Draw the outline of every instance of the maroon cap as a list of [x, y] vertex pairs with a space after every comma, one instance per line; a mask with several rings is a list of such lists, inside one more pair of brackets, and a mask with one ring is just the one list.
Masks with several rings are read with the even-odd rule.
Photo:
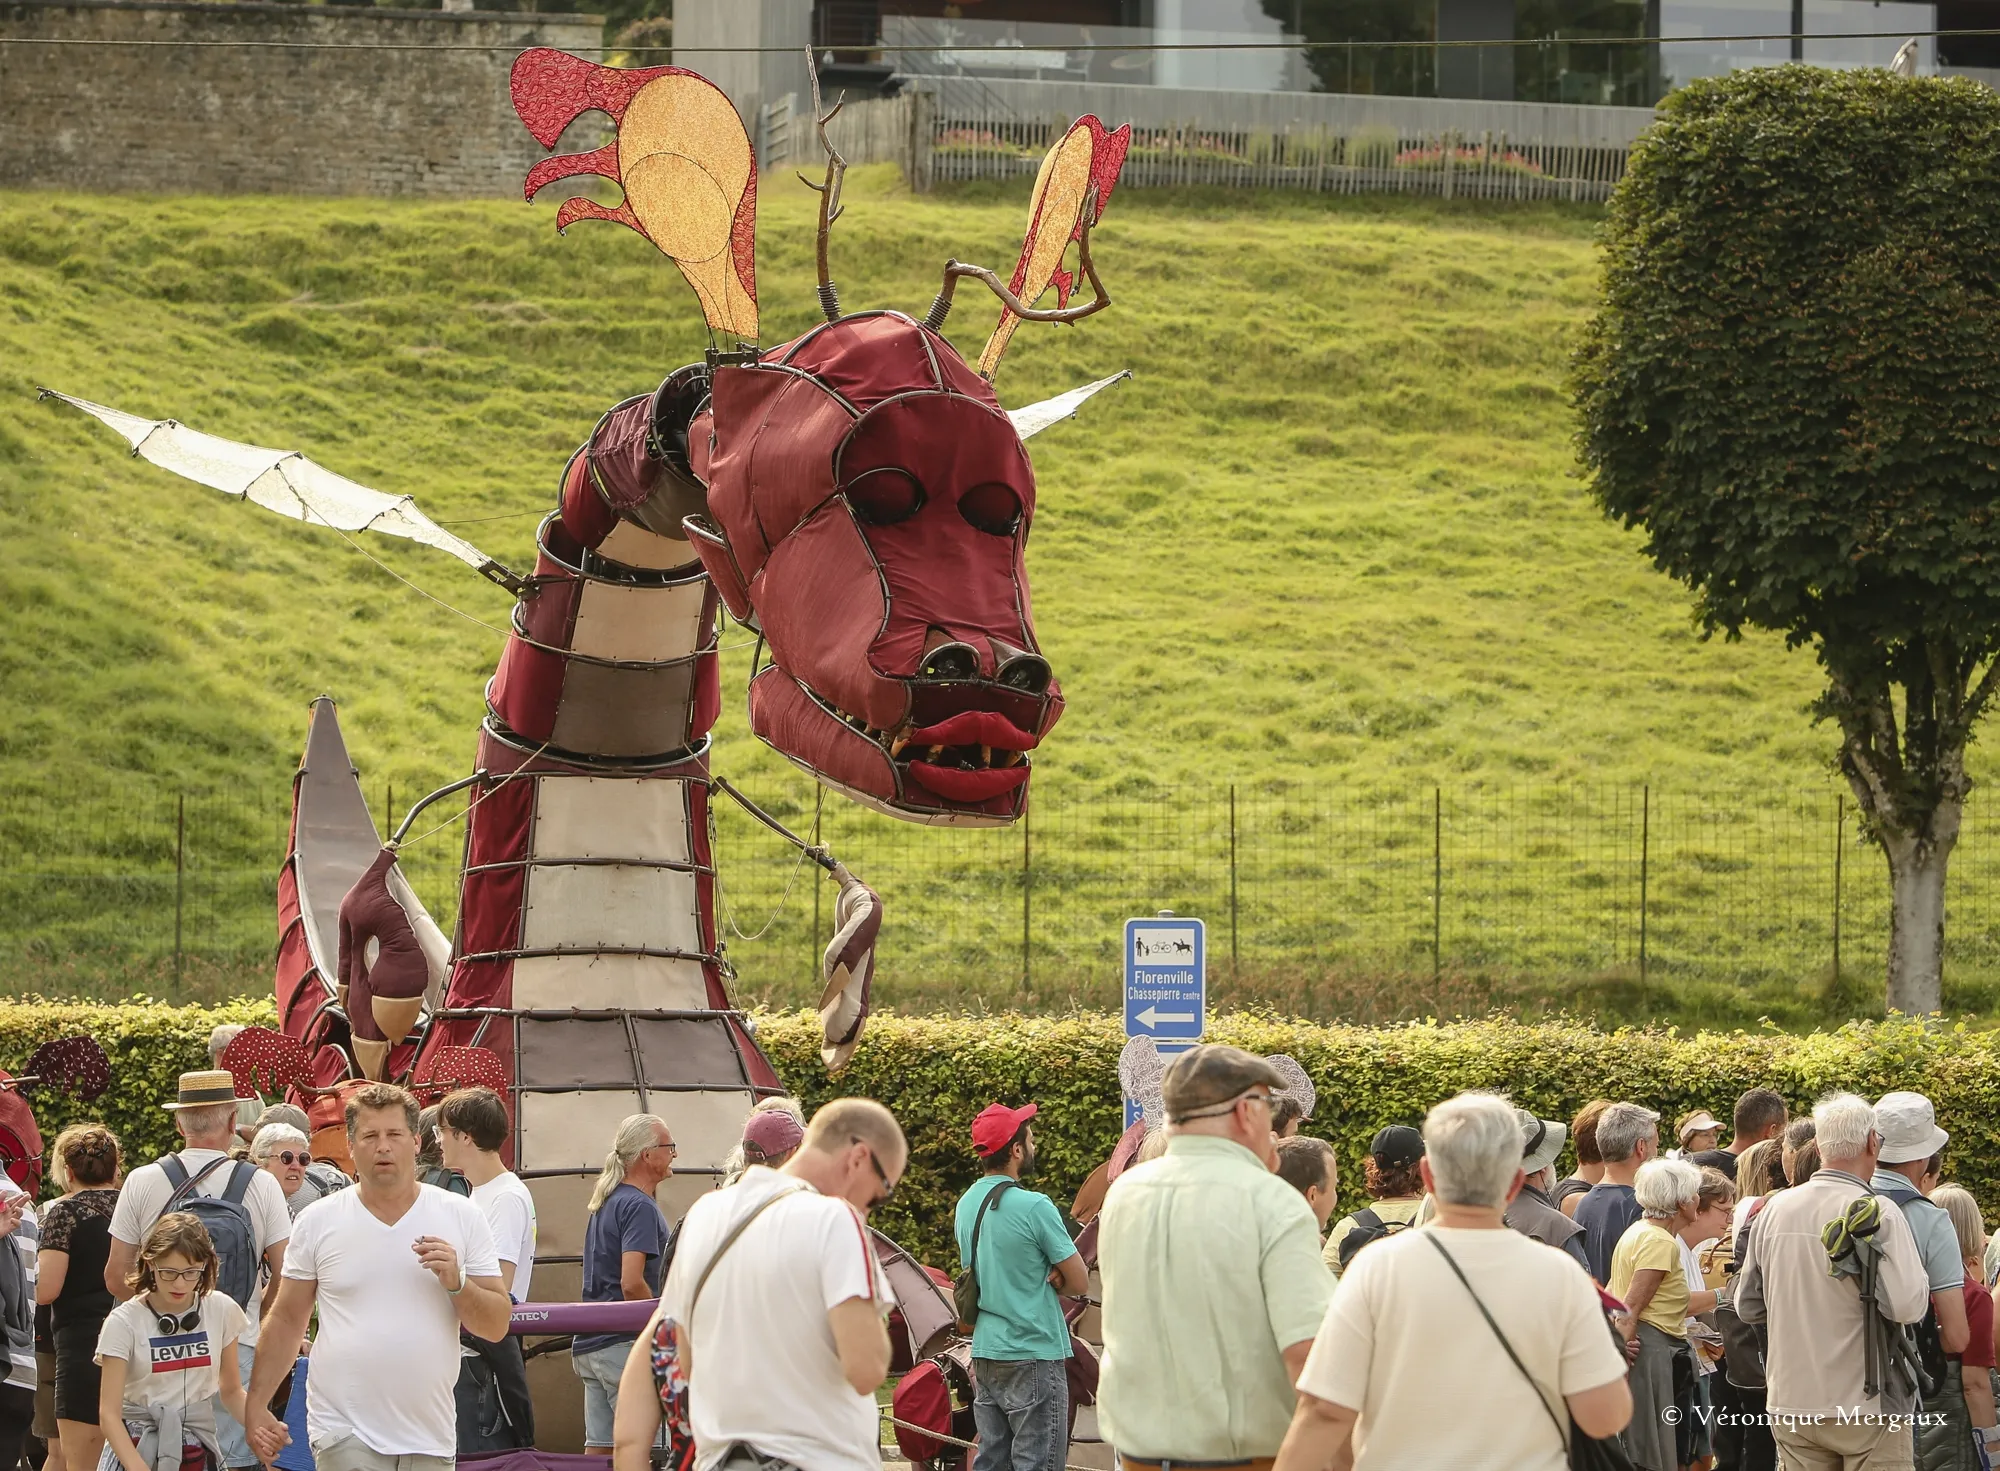
[[753, 1162], [778, 1158], [797, 1148], [803, 1142], [804, 1130], [791, 1114], [781, 1109], [770, 1109], [752, 1114], [745, 1124], [742, 1137], [746, 1155]]
[[971, 1136], [975, 1150], [982, 1158], [1005, 1150], [1024, 1124], [1038, 1114], [1038, 1105], [1030, 1104], [1014, 1110], [997, 1103], [982, 1110], [973, 1122]]

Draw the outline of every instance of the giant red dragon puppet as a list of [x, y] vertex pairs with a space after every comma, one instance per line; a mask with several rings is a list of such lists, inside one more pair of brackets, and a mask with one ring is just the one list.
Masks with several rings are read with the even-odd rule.
[[[399, 498], [358, 486], [296, 454], [245, 445], [57, 394], [120, 431], [140, 457], [298, 520], [406, 536], [460, 558], [517, 595], [510, 635], [490, 682], [473, 775], [416, 803], [386, 845], [368, 812], [330, 700], [316, 701], [295, 789], [291, 850], [280, 878], [277, 991], [282, 1033], [246, 1032], [223, 1059], [248, 1086], [330, 1102], [356, 1079], [395, 1078], [432, 1091], [475, 1080], [499, 1087], [513, 1111], [512, 1163], [536, 1194], [551, 1299], [575, 1285], [586, 1194], [620, 1118], [644, 1110], [669, 1114], [680, 1150], [670, 1217], [716, 1179], [754, 1101], [781, 1085], [726, 991], [731, 975], [716, 920], [709, 803], [735, 791], [709, 770], [709, 732], [719, 713], [718, 604], [760, 640], [747, 697], [753, 732], [825, 785], [873, 809], [919, 823], [1006, 825], [1025, 810], [1035, 749], [1061, 715], [1063, 699], [1033, 628], [1023, 558], [1037, 491], [1024, 442], [1122, 374], [1018, 411], [1003, 410], [990, 381], [1019, 321], [1074, 321], [1109, 304], [1090, 252], [1131, 136], [1081, 118], [1041, 164], [1024, 247], [1011, 280], [952, 260], [927, 315], [843, 310], [827, 266], [844, 165], [818, 121], [828, 156], [816, 238], [822, 323], [787, 343], [761, 347], [754, 261], [756, 164], [737, 112], [714, 85], [684, 68], [613, 69], [550, 50], [528, 50], [513, 66], [514, 107], [544, 147], [591, 109], [611, 117], [615, 140], [592, 153], [545, 159], [526, 179], [528, 197], [555, 180], [597, 174], [623, 187], [616, 207], [570, 197], [555, 221], [610, 220], [634, 229], [675, 262], [700, 301], [712, 341], [707, 357], [607, 411], [568, 463], [530, 575], [509, 571]], [[881, 901], [826, 852], [813, 851], [841, 887], [821, 1006], [826, 1064], [842, 1066], [865, 1024]], [[464, 788], [470, 802], [456, 937], [446, 939], [402, 877], [396, 850], [430, 802]], [[1002, 314], [976, 366], [941, 335], [957, 282], [969, 276], [999, 296]], [[1094, 298], [1070, 305], [1069, 247]]]

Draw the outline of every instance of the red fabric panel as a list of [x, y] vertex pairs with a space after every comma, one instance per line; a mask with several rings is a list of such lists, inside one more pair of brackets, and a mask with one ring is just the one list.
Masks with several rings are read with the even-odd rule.
[[750, 719], [753, 732], [761, 739], [840, 784], [886, 800], [896, 796], [896, 777], [886, 750], [826, 712], [809, 698], [782, 668], [766, 668], [750, 683]]
[[488, 705], [507, 728], [530, 741], [546, 741], [552, 732], [564, 682], [565, 662], [561, 656], [541, 651], [511, 636], [486, 691]]
[[[942, 386], [934, 348], [926, 349], [937, 340], [912, 320], [894, 312], [853, 316], [815, 329], [770, 355], [780, 362], [809, 371], [858, 408], [865, 409], [895, 394], [931, 391]], [[984, 386], [985, 397], [995, 402], [990, 385]]]
[[832, 448], [853, 422], [852, 415], [813, 380], [774, 367], [718, 368], [712, 398], [716, 444], [707, 464], [709, 513], [723, 529], [742, 575], [753, 580], [773, 545], [833, 492], [831, 461]]
[[896, 1443], [903, 1456], [912, 1463], [930, 1461], [952, 1449], [941, 1441], [905, 1428], [904, 1424], [922, 1426], [942, 1434], [952, 1434], [952, 1402], [950, 1388], [935, 1361], [924, 1361], [899, 1380], [892, 1394], [892, 1412], [895, 1419], [905, 1423], [895, 1426]]
[[721, 706], [721, 679], [719, 653], [708, 653], [698, 659], [695, 672], [695, 686], [689, 738], [695, 740], [708, 733], [714, 726], [719, 717]]
[[[980, 651], [982, 675], [994, 675], [993, 637], [1032, 651], [1036, 646], [1019, 598], [1020, 547], [1025, 541], [1034, 506], [1035, 483], [1025, 450], [1009, 422], [998, 412], [963, 399], [928, 397], [899, 400], [873, 410], [859, 422], [836, 460], [843, 485], [872, 470], [891, 467], [907, 471], [925, 488], [926, 501], [914, 515], [893, 524], [861, 528], [889, 586], [889, 623], [869, 649], [868, 664], [887, 675], [914, 675], [924, 653], [928, 629], [938, 627]], [[1011, 537], [974, 528], [958, 511], [959, 497], [976, 486], [996, 483], [1008, 487], [1022, 504], [1022, 523]], [[810, 674], [801, 674], [817, 689], [826, 688]], [[783, 662], [774, 634], [773, 649]]]
[[617, 515], [597, 492], [589, 477], [586, 451], [580, 449], [571, 459], [566, 469], [560, 497], [561, 517], [564, 528], [579, 545], [595, 548], [616, 525]]
[[689, 526], [688, 538], [723, 603], [739, 622], [747, 622], [751, 609], [749, 596], [738, 573], [730, 548], [724, 543], [705, 534], [698, 528]]
[[614, 510], [623, 511], [640, 505], [652, 495], [661, 467], [649, 456], [646, 443], [651, 424], [653, 397], [649, 394], [626, 400], [606, 414], [594, 431], [587, 451], [602, 499]]
[[861, 716], [878, 729], [895, 728], [909, 711], [909, 693], [901, 683], [883, 678], [871, 668], [870, 652], [891, 609], [884, 604], [881, 581], [860, 530], [843, 501], [824, 506], [810, 521], [778, 546], [751, 589], [774, 661], [845, 713]]
[[[467, 873], [462, 884], [458, 954], [476, 955], [518, 947], [525, 890], [525, 871], [518, 866]], [[516, 865], [527, 856], [535, 783], [525, 778], [476, 787], [478, 804], [472, 811], [466, 862], [468, 869], [498, 863]], [[490, 984], [495, 977], [470, 975], [466, 961], [456, 964], [447, 997], [450, 1005], [508, 1005], [508, 996], [487, 991], [474, 995], [460, 992], [461, 983], [481, 980]]]

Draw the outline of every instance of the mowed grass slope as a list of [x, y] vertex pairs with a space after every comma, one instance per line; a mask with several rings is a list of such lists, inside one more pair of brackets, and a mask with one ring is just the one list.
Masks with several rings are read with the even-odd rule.
[[[1646, 780], [1677, 787], [1817, 783], [1830, 740], [1801, 714], [1816, 685], [1811, 659], [1767, 638], [1703, 645], [1690, 630], [1685, 593], [1647, 568], [1635, 537], [1604, 522], [1574, 480], [1561, 375], [1593, 284], [1592, 210], [1130, 190], [1118, 194], [1097, 241], [1114, 308], [1074, 328], [1024, 327], [998, 380], [1013, 406], [1128, 366], [1137, 377], [1033, 443], [1042, 494], [1029, 555], [1039, 630], [1071, 703], [1039, 766], [1042, 788], [1222, 781], [1387, 785]], [[131, 460], [107, 430], [32, 396], [39, 384], [262, 444], [296, 448], [367, 485], [404, 493], [493, 554], [522, 567], [566, 456], [605, 407], [698, 355], [704, 342], [690, 292], [642, 239], [611, 226], [583, 225], [558, 239], [548, 206], [291, 199], [143, 199], [0, 194], [0, 692], [0, 777], [8, 786], [119, 769], [180, 781], [275, 787], [296, 762], [307, 699], [331, 691], [368, 780], [425, 779], [466, 766], [499, 638], [412, 591], [330, 533], [292, 525]], [[853, 174], [833, 251], [847, 304], [923, 310], [947, 255], [1009, 266], [1025, 213], [1019, 188], [909, 196], [886, 170]], [[776, 176], [763, 191], [758, 283], [771, 342], [810, 326], [812, 195]], [[488, 624], [505, 625], [509, 599], [452, 561], [400, 543], [370, 540], [380, 561]], [[804, 784], [744, 735], [734, 653], [717, 762], [775, 792]], [[950, 335], [972, 356], [994, 313], [964, 288]]]

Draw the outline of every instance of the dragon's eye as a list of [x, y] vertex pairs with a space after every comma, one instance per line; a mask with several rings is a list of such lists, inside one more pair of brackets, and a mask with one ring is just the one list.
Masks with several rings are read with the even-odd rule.
[[1022, 514], [1022, 503], [1017, 493], [1005, 483], [989, 482], [972, 487], [959, 498], [958, 507], [961, 516], [976, 529], [995, 535], [1011, 536], [1019, 525]]
[[920, 483], [908, 472], [898, 468], [882, 468], [864, 472], [846, 485], [844, 493], [855, 514], [865, 523], [872, 525], [890, 525], [907, 519], [918, 511], [925, 502], [925, 494]]

